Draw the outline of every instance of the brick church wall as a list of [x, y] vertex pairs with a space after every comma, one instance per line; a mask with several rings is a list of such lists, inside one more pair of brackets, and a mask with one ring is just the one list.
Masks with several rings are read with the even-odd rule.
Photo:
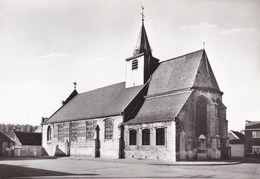
[[[175, 122], [171, 121], [166, 122], [148, 123], [144, 124], [126, 125], [125, 126], [124, 134], [125, 138], [125, 157], [127, 158], [154, 159], [158, 159], [171, 161], [175, 161]], [[162, 127], [166, 129], [165, 134], [165, 145], [162, 146], [156, 145], [156, 138], [155, 134], [156, 128], [160, 128]], [[150, 129], [150, 145], [142, 145], [142, 129]], [[137, 140], [136, 145], [130, 145], [129, 142], [129, 131], [133, 129], [138, 131], [137, 132]]]
[[[95, 131], [93, 128], [93, 139], [87, 140], [86, 137], [86, 122], [93, 122], [94, 126], [99, 125], [100, 131], [100, 157], [118, 158], [119, 152], [119, 143], [120, 131], [118, 127], [123, 120], [122, 116], [114, 116], [106, 118], [98, 118], [85, 120], [73, 121], [73, 123], [76, 123], [76, 139], [72, 141], [72, 137], [71, 135], [72, 131], [69, 132], [69, 128], [70, 123], [68, 122], [49, 124], [43, 125], [43, 134], [42, 138], [43, 142], [43, 146], [46, 151], [50, 156], [59, 155], [68, 155], [70, 151], [70, 156], [88, 156], [95, 157], [95, 150], [94, 146], [95, 142]], [[112, 119], [113, 123], [113, 135], [112, 139], [105, 139], [105, 119]], [[52, 129], [52, 140], [47, 142], [47, 131], [49, 125]], [[63, 137], [60, 139], [58, 139], [58, 128], [59, 124], [63, 126]], [[70, 140], [70, 148], [69, 146], [69, 142]]]

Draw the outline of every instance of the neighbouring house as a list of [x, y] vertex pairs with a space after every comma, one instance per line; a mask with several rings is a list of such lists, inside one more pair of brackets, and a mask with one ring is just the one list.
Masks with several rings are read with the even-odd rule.
[[41, 156], [42, 154], [42, 133], [35, 133], [23, 132], [19, 132], [14, 130], [10, 133], [9, 137], [15, 142], [14, 147], [14, 156]]
[[245, 135], [243, 133], [236, 131], [231, 130], [230, 132], [229, 130], [229, 145], [231, 149], [231, 157], [244, 157], [244, 139]]
[[204, 49], [159, 62], [157, 58], [153, 57], [143, 21], [138, 41], [138, 45], [131, 57], [125, 59], [126, 67], [126, 81], [83, 93], [78, 93], [75, 86], [73, 91], [58, 110], [42, 122], [43, 128], [42, 136], [43, 146], [49, 155], [64, 155], [121, 158], [159, 159], [172, 161], [181, 160], [203, 160], [224, 158], [228, 156], [228, 122], [226, 118], [226, 107], [222, 101], [223, 93], [220, 89]]
[[248, 121], [247, 119], [245, 129], [245, 156], [252, 157], [260, 157], [260, 121]]
[[0, 156], [11, 156], [13, 155], [13, 151], [14, 141], [12, 140], [0, 131]]

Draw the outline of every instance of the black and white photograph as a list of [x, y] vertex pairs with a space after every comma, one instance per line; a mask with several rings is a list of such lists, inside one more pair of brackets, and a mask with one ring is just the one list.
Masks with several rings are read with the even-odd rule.
[[260, 0], [22, 0], [0, 0], [0, 178], [161, 178], [258, 179], [260, 174]]

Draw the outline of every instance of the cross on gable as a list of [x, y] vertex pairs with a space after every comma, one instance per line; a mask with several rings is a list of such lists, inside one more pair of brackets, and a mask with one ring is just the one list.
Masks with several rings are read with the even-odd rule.
[[76, 89], [76, 87], [77, 83], [75, 81], [73, 84], [74, 86], [75, 91]]

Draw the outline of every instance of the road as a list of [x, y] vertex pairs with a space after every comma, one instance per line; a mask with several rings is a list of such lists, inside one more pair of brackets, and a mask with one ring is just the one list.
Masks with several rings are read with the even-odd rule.
[[24, 159], [0, 159], [0, 178], [29, 178], [103, 178], [209, 178], [228, 179], [232, 178], [241, 179], [260, 179], [260, 163], [252, 162], [253, 163], [246, 162], [242, 163], [238, 162], [184, 162], [172, 163], [153, 161], [142, 161], [130, 159], [118, 159], [114, 160], [106, 159], [72, 158], [60, 158], [56, 159], [42, 158], [28, 158]]

